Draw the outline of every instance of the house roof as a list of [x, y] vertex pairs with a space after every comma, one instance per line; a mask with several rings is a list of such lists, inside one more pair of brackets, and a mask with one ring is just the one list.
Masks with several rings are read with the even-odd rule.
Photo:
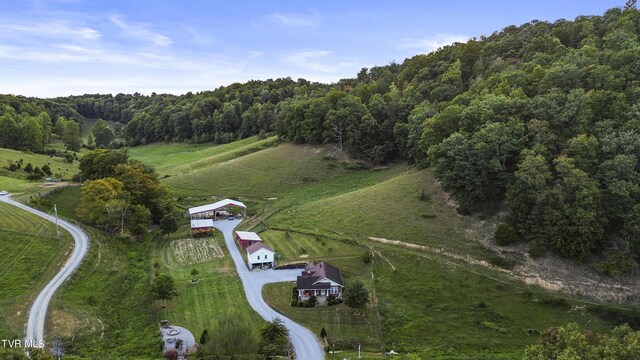
[[211, 219], [201, 219], [199, 220], [191, 220], [191, 227], [192, 229], [196, 228], [200, 228], [213, 227], [213, 220]]
[[252, 254], [261, 249], [264, 249], [273, 253], [274, 251], [271, 247], [261, 242], [256, 242], [258, 243], [255, 243], [246, 248], [246, 249], [249, 254]]
[[315, 289], [312, 288], [301, 286], [308, 283], [319, 286], [326, 282], [318, 282], [325, 278], [344, 286], [344, 282], [339, 269], [323, 261], [319, 263], [312, 262], [307, 264], [301, 276], [298, 276], [298, 287], [300, 288]]
[[321, 279], [319, 277], [302, 275], [297, 277], [296, 285], [298, 289], [303, 290], [326, 290], [330, 289], [331, 285], [329, 282], [316, 282]]
[[257, 233], [253, 232], [240, 231], [236, 231], [237, 236], [242, 240], [255, 241], [262, 241], [262, 240]]
[[230, 199], [224, 199], [217, 202], [211, 204], [194, 207], [189, 209], [189, 215], [205, 212], [217, 210], [217, 209], [231, 205], [232, 206], [238, 206], [246, 209], [246, 205], [239, 201]]

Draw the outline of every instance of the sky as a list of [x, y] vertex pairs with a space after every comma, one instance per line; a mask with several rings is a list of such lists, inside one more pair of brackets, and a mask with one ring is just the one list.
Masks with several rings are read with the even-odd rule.
[[0, 93], [40, 97], [50, 97], [99, 93], [166, 93], [179, 94], [209, 90], [236, 82], [284, 77], [329, 83], [355, 76], [360, 69], [402, 61], [417, 54], [429, 53], [444, 45], [490, 34], [509, 25], [519, 25], [534, 19], [551, 22], [561, 18], [572, 19], [581, 15], [601, 15], [609, 8], [624, 5], [625, 0], [455, 1], [404, 0], [332, 1], [276, 1], [141, 0], [131, 1], [36, 0], [0, 0]]

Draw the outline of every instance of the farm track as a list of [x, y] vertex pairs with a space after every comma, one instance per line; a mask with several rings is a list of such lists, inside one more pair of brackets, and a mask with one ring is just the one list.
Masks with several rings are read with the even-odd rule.
[[[68, 231], [74, 237], [74, 248], [72, 253], [60, 270], [38, 295], [35, 300], [29, 312], [25, 339], [29, 342], [35, 342], [44, 340], [44, 333], [45, 321], [49, 303], [53, 295], [63, 283], [77, 269], [88, 250], [89, 239], [86, 233], [78, 227], [64, 220], [58, 220], [59, 226]], [[15, 201], [7, 196], [2, 196], [0, 200], [4, 202], [17, 207], [55, 223], [55, 217]], [[26, 224], [25, 224], [26, 228], [32, 228]]]
[[317, 338], [311, 331], [290, 319], [272, 309], [265, 301], [262, 296], [262, 287], [267, 284], [280, 282], [295, 281], [297, 277], [300, 273], [300, 269], [282, 270], [271, 270], [256, 272], [249, 271], [240, 252], [235, 244], [233, 234], [233, 230], [242, 220], [237, 220], [229, 221], [227, 220], [215, 221], [213, 225], [223, 233], [227, 247], [231, 256], [234, 261], [238, 274], [241, 278], [246, 296], [251, 307], [262, 317], [267, 321], [271, 321], [275, 318], [281, 318], [285, 325], [289, 330], [289, 336], [295, 352], [296, 359], [303, 360], [320, 360], [324, 359], [324, 351]]

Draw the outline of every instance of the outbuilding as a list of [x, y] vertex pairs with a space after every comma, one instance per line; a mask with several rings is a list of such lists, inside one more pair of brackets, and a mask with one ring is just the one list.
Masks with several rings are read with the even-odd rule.
[[220, 217], [225, 217], [229, 215], [229, 207], [237, 207], [241, 208], [242, 215], [246, 218], [246, 205], [239, 201], [231, 199], [224, 199], [217, 202], [210, 204], [189, 208], [189, 215], [192, 220], [197, 219], [211, 219], [216, 220]]
[[252, 270], [255, 266], [266, 267], [273, 267], [275, 264], [274, 260], [275, 253], [273, 249], [269, 246], [261, 242], [258, 242], [246, 248], [247, 254], [247, 258], [249, 269]]
[[211, 219], [192, 219], [190, 223], [191, 223], [191, 230], [199, 230], [212, 229], [213, 227], [213, 220]]
[[252, 245], [256, 243], [262, 242], [262, 240], [257, 233], [253, 232], [241, 231], [236, 231], [236, 239], [240, 246], [244, 249], [245, 249]]

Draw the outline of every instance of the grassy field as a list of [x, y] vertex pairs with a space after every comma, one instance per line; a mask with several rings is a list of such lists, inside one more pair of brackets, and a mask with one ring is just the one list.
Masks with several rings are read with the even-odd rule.
[[54, 224], [29, 213], [4, 203], [0, 203], [0, 290], [0, 339], [22, 338], [29, 308], [36, 294], [54, 275], [72, 246], [71, 236], [64, 230], [61, 237], [57, 237]]
[[283, 144], [193, 171], [180, 175], [167, 178], [164, 183], [170, 186], [180, 196], [195, 196], [218, 195], [244, 197], [264, 199], [279, 197], [295, 189], [338, 175], [347, 171], [340, 167], [336, 168], [334, 163], [322, 160], [326, 154], [324, 148], [290, 144]]
[[140, 160], [155, 166], [158, 172], [161, 176], [182, 174], [222, 162], [257, 151], [274, 145], [277, 140], [276, 137], [260, 140], [255, 137], [251, 137], [228, 144], [214, 146], [210, 143], [200, 144], [172, 143], [159, 143], [131, 148], [130, 153], [132, 158]]
[[266, 230], [259, 234], [265, 243], [273, 247], [281, 257], [277, 262], [281, 265], [290, 263], [314, 261], [329, 260], [344, 258], [356, 258], [364, 253], [366, 249], [361, 249], [345, 243], [341, 241], [326, 237], [319, 237], [317, 240], [315, 236], [306, 234], [293, 232], [272, 230]]
[[[235, 267], [221, 235], [218, 231], [214, 237], [193, 239], [186, 236], [176, 236], [172, 239], [155, 244], [153, 252], [154, 271], [158, 274], [167, 273], [174, 277], [178, 285], [178, 296], [166, 303], [166, 308], [161, 308], [159, 300], [156, 304], [162, 319], [168, 319], [171, 323], [186, 327], [199, 339], [204, 329], [208, 330], [215, 354], [254, 354], [258, 353], [259, 329], [266, 323], [249, 306], [239, 277], [235, 271]], [[198, 282], [193, 285], [191, 273], [192, 268], [199, 271]]]
[[434, 246], [440, 246], [466, 252], [475, 253], [472, 245], [463, 232], [470, 226], [470, 219], [458, 215], [453, 207], [447, 204], [446, 196], [439, 187], [429, 170], [410, 170], [388, 180], [343, 194], [305, 203], [279, 212], [266, 221], [271, 226], [302, 229], [309, 231], [319, 228], [344, 236], [357, 238], [378, 237]]
[[[47, 155], [25, 152], [10, 149], [0, 148], [0, 190], [6, 190], [12, 192], [18, 200], [28, 199], [29, 196], [50, 191], [50, 187], [45, 184], [43, 180], [35, 181], [26, 180], [28, 174], [23, 169], [29, 162], [34, 167], [41, 167], [48, 163], [54, 176], [68, 179], [78, 172], [78, 162], [76, 161], [70, 164], [60, 157], [51, 157]], [[7, 170], [10, 164], [21, 159], [23, 160], [21, 169], [14, 172]]]

